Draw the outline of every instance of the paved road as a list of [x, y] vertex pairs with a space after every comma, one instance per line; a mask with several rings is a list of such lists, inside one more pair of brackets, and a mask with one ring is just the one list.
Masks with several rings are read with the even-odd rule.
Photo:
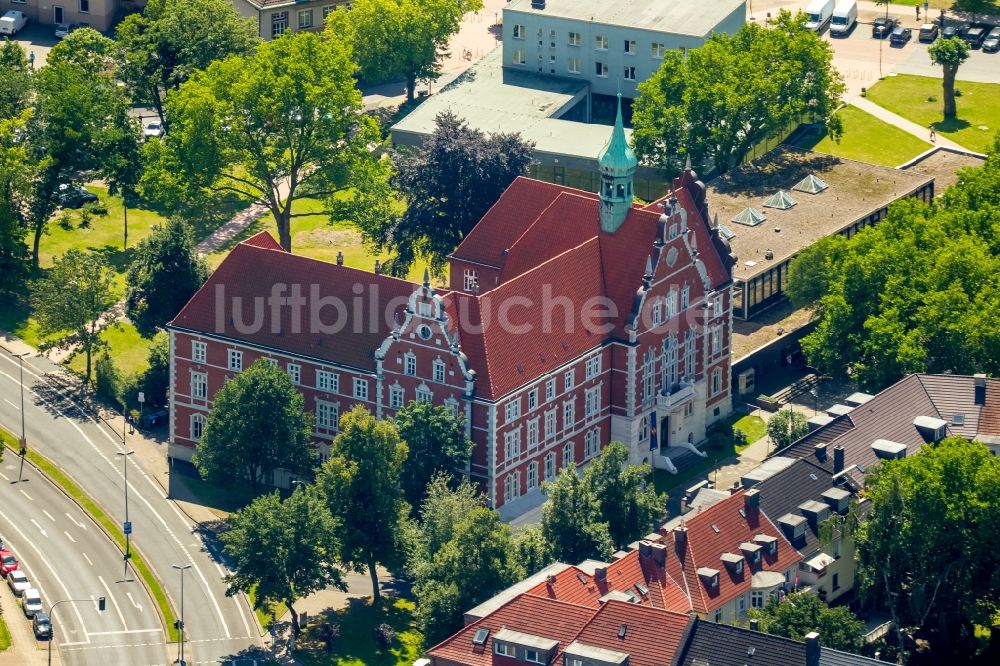
[[[179, 575], [171, 565], [193, 565], [185, 574], [185, 608], [189, 642], [186, 655], [188, 663], [228, 664], [235, 655], [246, 654], [260, 644], [255, 622], [244, 596], [226, 597], [222, 577], [226, 572], [214, 551], [196, 528], [133, 459], [129, 458], [129, 517], [133, 525], [132, 542], [159, 576], [177, 608], [180, 597]], [[120, 437], [94, 418], [51, 380], [61, 370], [43, 357], [33, 357], [25, 361], [27, 436], [29, 444], [61, 466], [102, 505], [116, 522], [124, 522], [124, 484]], [[18, 371], [17, 360], [0, 351], [0, 422], [16, 433], [20, 428]]]
[[[48, 609], [57, 600], [74, 599], [82, 602], [60, 604], [55, 611], [56, 638], [63, 664], [74, 666], [100, 666], [110, 661], [137, 665], [167, 662], [163, 631], [157, 612], [144, 587], [131, 576], [126, 581], [120, 552], [86, 515], [58, 489], [29, 465], [25, 465], [23, 481], [17, 482], [19, 459], [8, 452], [0, 468], [0, 527], [8, 548], [19, 558], [21, 568], [41, 593], [44, 606]], [[29, 622], [18, 609], [10, 608], [5, 615], [7, 622]], [[106, 612], [98, 613], [95, 600], [102, 596], [106, 598]]]

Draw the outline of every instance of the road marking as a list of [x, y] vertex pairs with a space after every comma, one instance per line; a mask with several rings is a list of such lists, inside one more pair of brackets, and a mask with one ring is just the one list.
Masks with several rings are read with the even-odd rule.
[[36, 527], [42, 535], [42, 536], [47, 538], [47, 534], [46, 532], [36, 520], [32, 518], [30, 522], [36, 526]]
[[88, 636], [102, 636], [126, 634], [158, 633], [162, 632], [162, 629], [158, 628], [154, 628], [152, 629], [122, 630], [116, 631], [88, 632]]
[[65, 515], [77, 526], [85, 530], [87, 529], [85, 524], [83, 523], [78, 522], [72, 515], [67, 512]]
[[54, 522], [55, 522], [55, 518], [48, 512], [49, 511], [43, 510], [43, 512], [48, 518]]
[[10, 478], [6, 476], [6, 475], [1, 472], [0, 471], [0, 476], [2, 476], [5, 480], [10, 481]]
[[126, 595], [129, 600], [134, 607], [137, 608], [140, 613], [142, 612], [142, 606], [135, 601], [130, 592], [127, 592]]
[[20, 409], [18, 405], [9, 400], [5, 399], [3, 400], [19, 411], [20, 411]]
[[81, 552], [82, 555], [87, 562], [90, 566], [94, 566], [92, 562], [85, 552]]
[[124, 628], [127, 630], [127, 624], [118, 602], [108, 586], [102, 577], [98, 575], [98, 579], [106, 591], [108, 597], [113, 604]]
[[64, 531], [64, 534], [71, 542], [76, 543], [75, 539], [70, 535], [68, 531]]
[[33, 501], [35, 500], [22, 489], [19, 489], [20, 493], [24, 495], [28, 500]]
[[[165, 530], [181, 549], [199, 578], [205, 593], [214, 608], [227, 639], [233, 638], [216, 596], [212, 592], [207, 579], [199, 566], [193, 559], [187, 549], [148, 499], [131, 486], [139, 498], [159, 521]], [[70, 424], [102, 459], [112, 468], [119, 477], [123, 477], [122, 471], [101, 451], [75, 420], [50, 401], [29, 388], [31, 394], [64, 417], [66, 422]], [[105, 424], [92, 416], [78, 405], [75, 400], [54, 384], [46, 381], [49, 386], [53, 388], [90, 421], [94, 423], [98, 430], [118, 449], [122, 448], [118, 439], [110, 435]], [[169, 501], [156, 484], [134, 460], [133, 465], [137, 470], [176, 513], [187, 528], [191, 530], [191, 525], [173, 502]], [[246, 616], [240, 611], [240, 616], [247, 631], [247, 636], [252, 636]], [[0, 371], [0, 373], [20, 385], [19, 381], [7, 373]], [[29, 374], [34, 375], [37, 379], [45, 381], [43, 377], [29, 370]], [[13, 363], [5, 354], [0, 356]], [[237, 608], [242, 611], [242, 607], [238, 605]]]
[[[0, 509], [0, 517], [12, 526], [11, 527], [36, 553], [39, 559], [46, 567], [62, 590], [65, 599], [69, 599], [73, 598], [64, 582], [56, 573], [55, 569], [46, 557], [42, 553], [33, 539], [31, 539], [5, 514]], [[84, 633], [86, 633], [85, 625], [83, 621], [81, 613], [75, 604], [70, 604]], [[35, 580], [34, 575], [31, 579]]]

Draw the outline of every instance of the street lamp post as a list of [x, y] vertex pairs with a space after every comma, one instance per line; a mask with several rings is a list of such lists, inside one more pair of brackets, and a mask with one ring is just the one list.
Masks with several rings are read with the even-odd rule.
[[[50, 632], [47, 660], [49, 666], [52, 664], [52, 644], [55, 639], [55, 632], [54, 611], [60, 604], [67, 603], [81, 603], [92, 602], [92, 599], [68, 599], [57, 601], [52, 604], [49, 610]], [[104, 596], [98, 597], [98, 612], [104, 612], [106, 605], [106, 601]]]
[[18, 477], [18, 483], [22, 480], [23, 467], [26, 450], [25, 409], [24, 411], [24, 389], [23, 366], [23, 360], [30, 352], [15, 353], [6, 347], [2, 347], [5, 351], [18, 359], [19, 367], [20, 408], [21, 418], [21, 436], [19, 444], [19, 454], [21, 459]]
[[184, 635], [185, 630], [184, 619], [184, 571], [192, 566], [190, 563], [185, 565], [172, 565], [173, 568], [180, 571], [181, 590], [180, 603], [179, 635], [178, 652], [178, 657], [176, 663], [184, 664]]
[[[129, 519], [128, 502], [127, 461], [129, 456], [135, 453], [135, 450], [118, 451], [116, 454], [122, 456], [124, 465], [124, 489], [125, 519], [123, 529], [126, 539], [126, 551], [123, 558], [124, 564], [124, 569], [123, 580], [128, 581], [128, 562], [130, 558], [130, 544], [131, 524]], [[125, 442], [125, 426], [123, 421], [123, 446]]]

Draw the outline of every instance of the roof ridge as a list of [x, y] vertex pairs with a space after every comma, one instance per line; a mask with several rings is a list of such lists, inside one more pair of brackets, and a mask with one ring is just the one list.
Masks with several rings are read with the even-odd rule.
[[[246, 241], [241, 241], [237, 247], [244, 247], [253, 251], [263, 251], [276, 252], [283, 256], [292, 257], [297, 260], [328, 266], [335, 270], [358, 274], [381, 280], [400, 282], [411, 285], [416, 289], [423, 288], [421, 284], [405, 278], [401, 278], [383, 273], [379, 273], [303, 255], [292, 253], [283, 249], [279, 250], [246, 243]], [[449, 289], [434, 287], [436, 294], [451, 293]], [[223, 261], [227, 260], [237, 248], [233, 248]]]

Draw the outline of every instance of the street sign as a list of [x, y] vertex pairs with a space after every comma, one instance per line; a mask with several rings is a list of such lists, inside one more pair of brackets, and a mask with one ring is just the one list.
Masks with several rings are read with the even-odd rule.
[[138, 401], [139, 403], [143, 403], [145, 402], [145, 398], [144, 394], [145, 393], [140, 391], [138, 394]]
[[129, 521], [125, 522], [124, 521], [123, 530], [124, 534], [129, 536], [132, 532], [132, 523]]
[[926, 1], [923, 3], [924, 11], [927, 12], [929, 8], [929, 2]]
[[272, 626], [273, 627], [269, 627], [269, 633], [272, 637], [272, 638], [276, 636], [276, 631], [274, 627]]

